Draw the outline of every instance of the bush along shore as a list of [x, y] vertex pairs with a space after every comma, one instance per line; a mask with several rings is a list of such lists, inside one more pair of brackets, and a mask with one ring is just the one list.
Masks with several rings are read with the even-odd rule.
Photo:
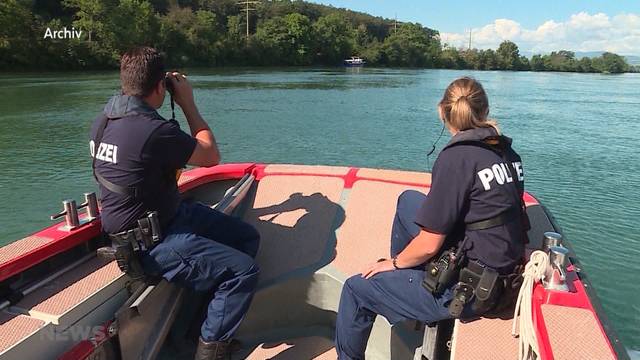
[[573, 52], [562, 50], [530, 58], [520, 55], [517, 44], [505, 40], [496, 50], [460, 49], [442, 43], [438, 31], [416, 23], [398, 22], [344, 9], [301, 1], [252, 1], [243, 4], [233, 0], [65, 0], [59, 2], [39, 0], [3, 0], [0, 4], [0, 70], [4, 72], [18, 70], [112, 69], [118, 66], [119, 54], [134, 46], [143, 44], [157, 47], [166, 54], [169, 65], [173, 67], [203, 66], [279, 66], [340, 65], [343, 59], [356, 54], [375, 66], [490, 70], [545, 71], [620, 73], [640, 70], [626, 62], [625, 58], [613, 53], [605, 53], [598, 57], [577, 59]]

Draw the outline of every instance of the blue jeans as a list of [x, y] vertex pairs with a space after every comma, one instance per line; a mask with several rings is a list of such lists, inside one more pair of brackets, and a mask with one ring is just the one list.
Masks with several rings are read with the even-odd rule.
[[[365, 279], [359, 274], [347, 279], [342, 290], [336, 324], [336, 349], [339, 359], [363, 359], [367, 343], [375, 318], [378, 314], [383, 316], [392, 324], [405, 320], [418, 320], [424, 322], [433, 322], [450, 318], [447, 306], [452, 298], [452, 290], [448, 289], [441, 295], [436, 297], [421, 285], [425, 274], [424, 267], [411, 268], [379, 273], [369, 279]], [[425, 197], [422, 193], [415, 191], [405, 191], [399, 197], [391, 235], [391, 257], [395, 256], [404, 249], [409, 242], [418, 235], [420, 229], [414, 222], [415, 216]]]
[[225, 341], [231, 339], [247, 311], [254, 294], [258, 279], [259, 270], [254, 260], [259, 247], [259, 234], [253, 227], [239, 219], [221, 213], [202, 204], [182, 202], [175, 217], [169, 225], [162, 242], [142, 257], [143, 266], [146, 272], [152, 275], [160, 275], [168, 281], [199, 291], [214, 291], [214, 296], [208, 307], [207, 316], [201, 328], [201, 335], [204, 341]]

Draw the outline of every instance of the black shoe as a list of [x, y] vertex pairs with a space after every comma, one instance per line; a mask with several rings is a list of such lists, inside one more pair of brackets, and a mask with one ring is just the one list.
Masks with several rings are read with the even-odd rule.
[[200, 337], [199, 340], [195, 356], [195, 360], [231, 360], [230, 342], [226, 342], [218, 341], [206, 342]]

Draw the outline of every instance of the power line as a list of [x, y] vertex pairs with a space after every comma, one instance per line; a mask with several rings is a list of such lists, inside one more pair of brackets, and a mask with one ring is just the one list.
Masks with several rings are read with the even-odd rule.
[[245, 1], [241, 1], [236, 4], [240, 5], [244, 5], [243, 11], [245, 11], [246, 15], [246, 40], [248, 45], [249, 37], [249, 12], [252, 11], [256, 11], [256, 9], [255, 8], [251, 8], [251, 6], [254, 6], [260, 3], [260, 1], [256, 1], [246, 0]]
[[394, 23], [394, 33], [397, 32], [397, 13], [395, 14]]

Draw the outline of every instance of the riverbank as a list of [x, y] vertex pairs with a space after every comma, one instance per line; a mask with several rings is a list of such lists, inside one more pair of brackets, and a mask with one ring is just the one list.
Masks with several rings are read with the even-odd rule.
[[[117, 69], [119, 56], [129, 48], [143, 44], [152, 44], [165, 53], [169, 67], [207, 66], [335, 66], [353, 55], [358, 55], [374, 66], [403, 67], [426, 69], [519, 70], [580, 72], [591, 73], [621, 73], [639, 70], [617, 54], [607, 53], [591, 58], [577, 58], [573, 52], [560, 49], [549, 54], [535, 55], [530, 58], [521, 55], [517, 45], [506, 40], [496, 49], [458, 49], [442, 42], [438, 31], [421, 24], [380, 18], [363, 13], [302, 1], [261, 1], [256, 3], [254, 11], [245, 15], [235, 2], [221, 1], [193, 4], [187, 7], [170, 6], [162, 2], [101, 2], [98, 6], [90, 2], [72, 1], [52, 3], [10, 1], [0, 4], [0, 22], [8, 25], [0, 39], [0, 69], [69, 70]], [[51, 33], [61, 34], [62, 38], [52, 38]], [[65, 37], [65, 30], [74, 36]]]

